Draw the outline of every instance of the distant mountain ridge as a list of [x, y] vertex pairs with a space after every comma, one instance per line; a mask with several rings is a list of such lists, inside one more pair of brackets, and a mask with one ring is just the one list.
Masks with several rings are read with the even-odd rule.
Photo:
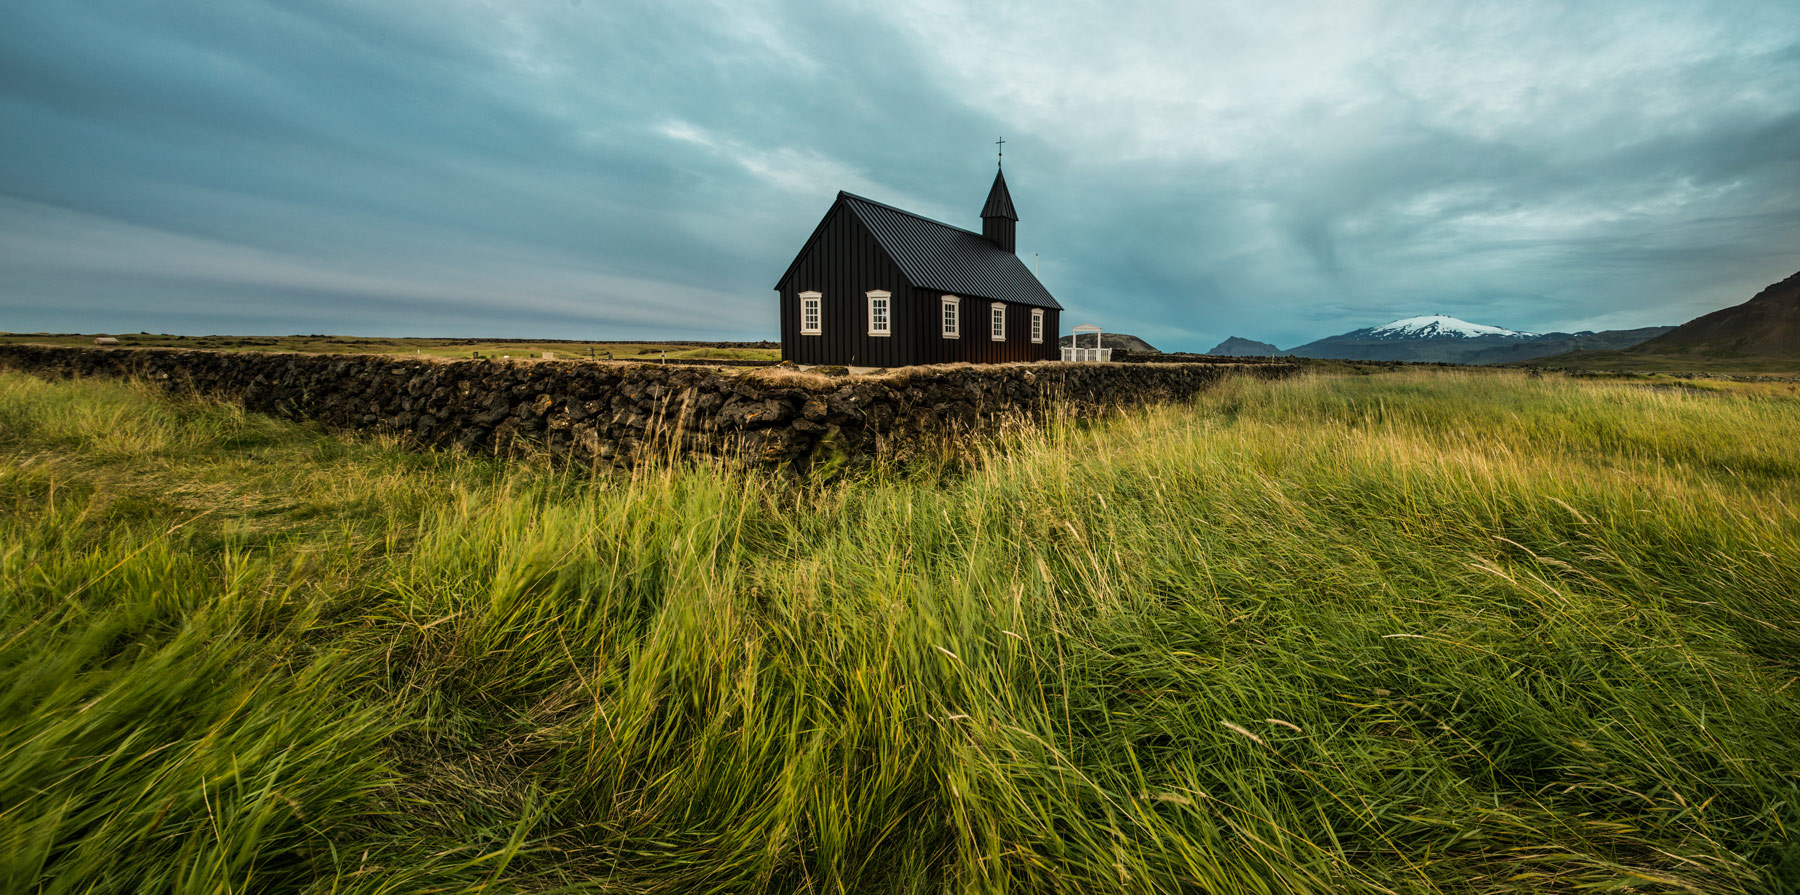
[[1302, 357], [1356, 360], [1434, 362], [1469, 364], [1494, 364], [1520, 361], [1577, 350], [1619, 350], [1669, 332], [1674, 327], [1649, 327], [1629, 330], [1536, 333], [1474, 323], [1443, 315], [1424, 315], [1364, 328], [1317, 340], [1282, 352]]
[[1505, 364], [1575, 351], [1608, 351], [1625, 349], [1668, 332], [1675, 328], [1670, 326], [1653, 326], [1626, 330], [1586, 331], [1575, 333], [1547, 333], [1517, 344], [1487, 347], [1476, 352], [1464, 363], [1479, 364]]
[[1281, 354], [1280, 350], [1274, 344], [1231, 336], [1206, 352], [1207, 355], [1244, 357], [1257, 356], [1271, 356]]
[[1657, 326], [1623, 330], [1534, 333], [1469, 322], [1445, 315], [1415, 316], [1323, 338], [1283, 351], [1269, 344], [1232, 336], [1207, 353], [1232, 355], [1287, 354], [1310, 358], [1379, 361], [1437, 362], [1480, 365], [1542, 361], [1531, 366], [1567, 364], [1570, 368], [1631, 368], [1634, 363], [1678, 369], [1700, 366], [1710, 369], [1737, 364], [1745, 369], [1783, 368], [1800, 361], [1800, 276], [1798, 272], [1759, 291], [1748, 301], [1694, 318], [1679, 326]]
[[1747, 302], [1704, 314], [1648, 340], [1614, 350], [1579, 350], [1532, 360], [1529, 366], [1565, 369], [1751, 372], [1792, 372], [1800, 369], [1800, 272], [1760, 290]]

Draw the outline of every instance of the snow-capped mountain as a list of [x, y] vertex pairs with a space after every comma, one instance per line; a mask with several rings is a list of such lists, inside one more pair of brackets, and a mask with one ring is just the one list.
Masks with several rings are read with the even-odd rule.
[[1366, 333], [1373, 338], [1388, 340], [1396, 339], [1469, 338], [1488, 336], [1531, 338], [1540, 334], [1513, 330], [1495, 326], [1471, 323], [1460, 319], [1443, 315], [1428, 315], [1408, 318], [1354, 332]]
[[1607, 350], [1631, 346], [1667, 331], [1667, 326], [1624, 331], [1540, 334], [1475, 323], [1444, 315], [1427, 315], [1402, 319], [1325, 338], [1282, 352], [1303, 357], [1382, 361], [1422, 361], [1481, 364], [1511, 362], [1575, 350]]

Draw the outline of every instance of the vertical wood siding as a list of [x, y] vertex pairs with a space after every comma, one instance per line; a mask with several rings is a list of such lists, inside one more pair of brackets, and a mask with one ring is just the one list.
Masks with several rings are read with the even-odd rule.
[[1059, 359], [1059, 310], [1044, 309], [1044, 340], [1040, 345], [1030, 342], [1031, 306], [1007, 302], [1005, 341], [994, 341], [990, 334], [990, 299], [960, 295], [960, 339], [945, 339], [941, 329], [941, 300], [944, 294], [939, 290], [915, 289], [911, 295], [908, 346], [920, 364], [961, 362], [984, 363], [1025, 362]]
[[990, 217], [983, 220], [983, 235], [1008, 252], [1016, 252], [1016, 222], [1007, 218]]

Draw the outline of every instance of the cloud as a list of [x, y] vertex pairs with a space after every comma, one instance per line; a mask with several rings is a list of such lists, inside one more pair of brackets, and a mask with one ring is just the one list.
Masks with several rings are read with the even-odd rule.
[[1008, 178], [1021, 211], [1020, 246], [1072, 314], [1171, 348], [1203, 349], [1233, 333], [1288, 345], [1397, 317], [1436, 311], [1531, 331], [1672, 323], [1747, 296], [1800, 264], [1800, 10], [1787, 3], [1520, 3], [1482, 9], [1385, 0], [1327, 4], [922, 2], [860, 6], [811, 0], [686, 3], [452, 0], [8, 5], [0, 22], [0, 253], [12, 282], [0, 296], [0, 328], [346, 332], [765, 338], [776, 332], [771, 285], [840, 188], [972, 228], [990, 176], [992, 140], [1007, 137]]

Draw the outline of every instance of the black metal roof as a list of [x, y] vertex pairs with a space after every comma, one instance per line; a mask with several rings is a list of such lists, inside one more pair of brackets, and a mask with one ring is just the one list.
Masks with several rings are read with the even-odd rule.
[[838, 201], [861, 221], [914, 286], [966, 297], [985, 298], [1050, 309], [1063, 309], [1019, 257], [981, 235], [846, 192], [839, 192]]
[[981, 214], [982, 219], [998, 217], [1018, 221], [1018, 217], [1010, 196], [1002, 171], [997, 171], [997, 175]]

